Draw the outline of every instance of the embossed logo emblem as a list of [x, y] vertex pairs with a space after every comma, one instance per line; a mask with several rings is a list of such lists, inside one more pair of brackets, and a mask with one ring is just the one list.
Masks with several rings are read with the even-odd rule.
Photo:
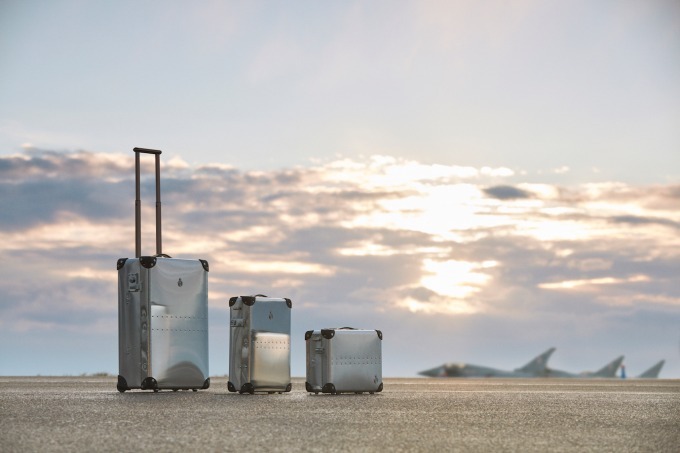
[[178, 287], [182, 287], [183, 285], [182, 279], [180, 277], [177, 283]]
[[272, 312], [270, 310], [268, 317], [271, 321], [273, 318], [274, 317]]

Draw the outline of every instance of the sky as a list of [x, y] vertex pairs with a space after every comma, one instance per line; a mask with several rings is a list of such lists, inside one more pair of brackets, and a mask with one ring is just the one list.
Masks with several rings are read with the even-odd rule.
[[[630, 377], [665, 359], [661, 377], [680, 378], [680, 4], [676, 1], [358, 2], [128, 2], [4, 0], [0, 3], [0, 358], [0, 375], [117, 373], [117, 259], [134, 255], [134, 146], [162, 149], [163, 251], [174, 257], [207, 259], [210, 263], [210, 373], [217, 376], [227, 373], [229, 296], [260, 293], [293, 299], [292, 374], [304, 375], [304, 331], [315, 328], [347, 325], [382, 329], [385, 376], [411, 376], [445, 362], [469, 362], [513, 370], [550, 347], [557, 347], [548, 365], [573, 372], [595, 370], [622, 354]], [[143, 250], [153, 254], [153, 183], [151, 162], [144, 162]]]

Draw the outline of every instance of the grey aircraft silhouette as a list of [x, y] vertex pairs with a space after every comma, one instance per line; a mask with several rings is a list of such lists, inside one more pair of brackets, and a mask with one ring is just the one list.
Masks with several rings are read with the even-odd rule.
[[638, 376], [635, 377], [637, 378], [658, 378], [659, 373], [665, 362], [665, 360], [662, 360]]
[[418, 374], [429, 377], [491, 377], [514, 378], [525, 378], [542, 376], [545, 372], [548, 359], [555, 350], [555, 348], [551, 348], [538, 356], [522, 367], [511, 371], [501, 370], [489, 367], [482, 366], [464, 363], [447, 363], [435, 368], [419, 372]]
[[615, 378], [617, 370], [619, 369], [625, 356], [620, 356], [596, 372], [592, 372], [572, 373], [560, 370], [551, 369], [546, 367], [543, 376], [546, 377], [573, 378]]

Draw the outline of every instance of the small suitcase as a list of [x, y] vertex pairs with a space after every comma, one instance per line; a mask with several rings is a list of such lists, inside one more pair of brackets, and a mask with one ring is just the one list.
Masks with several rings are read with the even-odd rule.
[[310, 330], [305, 333], [306, 347], [306, 391], [318, 394], [319, 392], [335, 394], [342, 393], [360, 393], [367, 392], [371, 394], [383, 391], [382, 372], [382, 355], [381, 350], [383, 336], [381, 330], [366, 330], [344, 327], [335, 329]]
[[262, 295], [233, 297], [229, 301], [230, 309], [230, 327], [229, 372], [228, 390], [232, 392], [249, 393], [260, 392], [275, 393], [290, 392], [292, 388], [290, 366], [290, 340], [292, 303], [290, 299], [278, 298], [270, 298]]
[[[206, 260], [174, 259], [162, 254], [160, 224], [160, 151], [136, 148], [136, 205], [135, 214], [136, 258], [122, 258], [118, 260], [119, 354], [119, 372], [117, 388], [121, 393], [133, 389], [151, 390], [207, 389], [210, 384], [208, 364], [208, 264]], [[156, 164], [156, 234], [157, 256], [141, 256], [140, 211], [140, 153], [155, 154]]]

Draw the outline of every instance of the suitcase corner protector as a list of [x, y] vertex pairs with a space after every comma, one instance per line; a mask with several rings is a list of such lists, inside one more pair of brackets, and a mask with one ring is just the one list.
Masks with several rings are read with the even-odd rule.
[[257, 296], [241, 296], [241, 299], [244, 305], [249, 306], [251, 306], [255, 304]]
[[327, 339], [331, 339], [333, 338], [335, 334], [335, 330], [333, 329], [321, 329], [321, 333], [322, 337]]
[[139, 259], [141, 265], [145, 268], [150, 269], [154, 267], [156, 265], [157, 261], [156, 257], [152, 256], [141, 256]]
[[120, 393], [124, 393], [126, 390], [130, 390], [130, 388], [127, 383], [126, 379], [122, 376], [118, 374], [117, 389]]

